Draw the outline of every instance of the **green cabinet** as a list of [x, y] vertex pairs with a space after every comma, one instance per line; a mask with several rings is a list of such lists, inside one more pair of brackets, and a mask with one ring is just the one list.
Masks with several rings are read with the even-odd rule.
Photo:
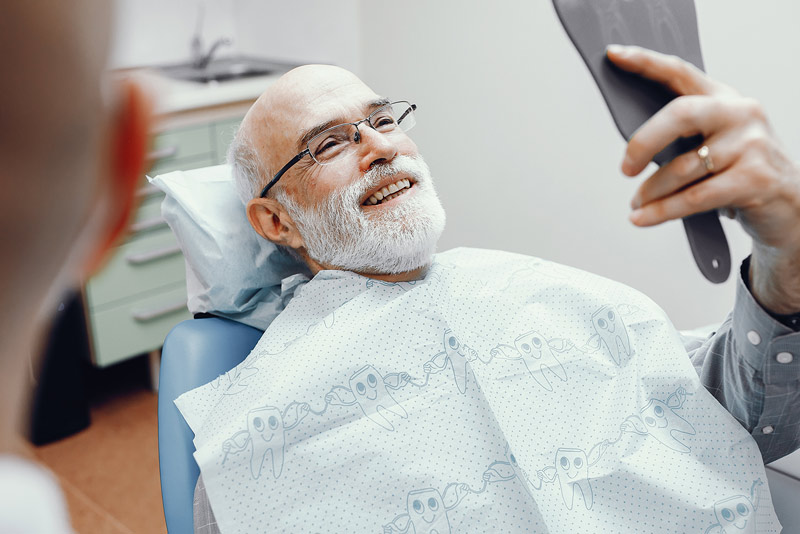
[[[160, 208], [164, 195], [148, 183], [144, 177], [139, 191], [140, 205], [132, 220], [128, 239], [118, 246], [104, 268], [86, 283], [85, 293], [94, 364], [103, 367], [160, 348], [166, 335], [176, 323], [191, 317], [186, 305], [187, 299], [184, 260], [174, 236], [162, 217]], [[198, 168], [224, 162], [227, 148], [242, 118], [238, 117], [169, 130], [157, 135], [153, 143], [153, 158], [157, 160], [148, 172], [151, 176], [171, 171]]]

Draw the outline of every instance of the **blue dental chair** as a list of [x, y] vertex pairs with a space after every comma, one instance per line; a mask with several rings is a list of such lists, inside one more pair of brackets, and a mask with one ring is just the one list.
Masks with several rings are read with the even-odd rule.
[[163, 347], [159, 383], [158, 406], [158, 433], [160, 476], [163, 505], [167, 528], [170, 534], [191, 534], [193, 530], [193, 493], [199, 474], [199, 468], [194, 459], [193, 433], [181, 415], [173, 401], [183, 393], [208, 382], [237, 365], [247, 356], [263, 334], [261, 330], [223, 318], [209, 317], [183, 321], [174, 327], [166, 337]]

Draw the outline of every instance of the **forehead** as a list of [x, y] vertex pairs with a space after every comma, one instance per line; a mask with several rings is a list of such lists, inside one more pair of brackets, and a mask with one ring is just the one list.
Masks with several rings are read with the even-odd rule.
[[369, 111], [369, 106], [380, 97], [359, 79], [348, 72], [331, 72], [326, 69], [320, 73], [294, 77], [288, 80], [284, 87], [280, 87], [278, 97], [272, 107], [272, 122], [282, 128], [291, 140], [298, 140], [308, 130], [326, 122], [348, 122], [360, 119]]
[[273, 173], [289, 159], [302, 149], [300, 142], [308, 131], [325, 123], [353, 122], [366, 116], [369, 104], [380, 97], [352, 73], [337, 67], [321, 65], [307, 65], [295, 69], [286, 74], [265, 92], [247, 114], [242, 126], [244, 132], [252, 141]]

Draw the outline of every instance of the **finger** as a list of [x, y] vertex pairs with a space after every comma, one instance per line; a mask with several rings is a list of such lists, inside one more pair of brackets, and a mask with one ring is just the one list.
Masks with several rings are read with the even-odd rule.
[[629, 217], [630, 221], [634, 224], [641, 227], [652, 226], [671, 220], [682, 218], [693, 214], [736, 205], [741, 194], [741, 186], [736, 184], [736, 180], [732, 172], [727, 172], [702, 181], [688, 188], [669, 196], [655, 200], [632, 212]]
[[676, 56], [664, 54], [636, 46], [610, 45], [607, 49], [607, 57], [617, 66], [625, 70], [661, 83], [680, 95], [703, 94], [709, 94], [715, 90], [717, 83], [712, 80], [702, 71], [692, 64]]
[[697, 150], [692, 150], [677, 157], [657, 170], [641, 184], [631, 200], [631, 207], [636, 210], [643, 205], [678, 192], [712, 172], [721, 173], [731, 166], [737, 158], [738, 152], [734, 150], [735, 144], [733, 140], [722, 137], [714, 136], [708, 140], [706, 145], [709, 150], [709, 160], [713, 166], [712, 171], [707, 168], [704, 159], [699, 155]]
[[685, 96], [673, 100], [657, 112], [637, 130], [628, 142], [622, 166], [622, 172], [629, 176], [634, 176], [641, 172], [656, 155], [679, 137], [688, 137], [699, 134], [707, 138], [728, 124], [734, 118], [726, 105], [726, 100], [704, 96]]

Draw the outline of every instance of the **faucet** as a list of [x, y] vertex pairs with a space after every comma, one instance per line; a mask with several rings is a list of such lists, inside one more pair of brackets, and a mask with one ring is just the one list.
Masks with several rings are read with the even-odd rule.
[[223, 46], [232, 44], [231, 39], [225, 37], [218, 39], [212, 44], [207, 53], [203, 53], [202, 28], [204, 13], [204, 6], [201, 2], [198, 6], [198, 17], [195, 32], [191, 41], [192, 67], [196, 69], [205, 69], [210, 62], [217, 49]]
[[217, 49], [223, 46], [232, 44], [231, 39], [223, 37], [217, 40], [212, 44], [207, 53], [203, 54], [202, 49], [202, 40], [197, 34], [192, 41], [192, 66], [196, 69], [205, 69], [211, 60]]

